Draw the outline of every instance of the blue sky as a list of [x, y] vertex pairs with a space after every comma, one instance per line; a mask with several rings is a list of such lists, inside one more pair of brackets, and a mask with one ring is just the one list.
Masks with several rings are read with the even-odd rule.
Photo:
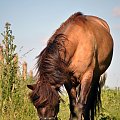
[[[15, 43], [17, 46], [17, 51], [19, 55], [20, 59], [21, 62], [25, 61], [24, 60], [28, 62], [28, 70], [33, 69], [35, 65], [36, 61], [35, 58], [41, 51], [45, 46], [49, 38], [61, 24], [63, 22], [72, 14], [78, 11], [80, 11], [86, 14], [99, 16], [107, 21], [111, 29], [111, 33], [113, 37], [114, 41], [114, 54], [113, 58], [112, 63], [107, 72], [108, 75], [106, 85], [110, 86], [111, 87], [120, 86], [120, 33], [120, 0], [67, 0], [0, 0], [0, 32], [1, 34], [4, 30], [5, 23], [7, 22], [11, 23], [11, 28], [15, 37]], [[24, 57], [22, 57], [22, 55], [31, 49], [35, 49], [28, 54]], [[1, 35], [0, 38], [0, 42], [1, 44], [2, 37]], [[23, 46], [22, 50], [20, 51], [19, 51], [22, 46]]]

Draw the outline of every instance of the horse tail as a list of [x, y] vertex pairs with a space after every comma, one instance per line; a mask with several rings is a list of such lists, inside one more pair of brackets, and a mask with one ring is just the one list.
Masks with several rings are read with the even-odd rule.
[[90, 120], [94, 120], [95, 114], [96, 116], [98, 112], [99, 112], [102, 105], [101, 100], [101, 88], [99, 82], [100, 76], [98, 77], [93, 78], [93, 82], [91, 88], [88, 98], [88, 99], [85, 110], [85, 117], [88, 118], [88, 115]]

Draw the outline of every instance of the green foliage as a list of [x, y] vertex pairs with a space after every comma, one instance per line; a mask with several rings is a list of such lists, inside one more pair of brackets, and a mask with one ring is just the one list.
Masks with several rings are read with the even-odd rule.
[[[67, 95], [61, 95], [61, 98], [64, 100], [60, 102], [60, 110], [58, 116], [58, 120], [68, 120], [70, 112], [69, 107], [69, 101]], [[63, 103], [63, 101], [64, 101], [64, 102]]]
[[4, 34], [3, 32], [2, 34], [3, 38], [2, 42], [3, 50], [1, 51], [2, 53], [3, 59], [1, 59], [0, 64], [0, 120], [30, 120], [32, 117], [32, 120], [37, 120], [38, 118], [35, 111], [33, 106], [28, 98], [28, 94], [29, 92], [26, 86], [27, 86], [28, 82], [32, 82], [32, 80], [30, 77], [29, 80], [23, 81], [23, 80], [22, 76], [19, 76], [18, 73], [19, 70], [18, 59], [17, 53], [15, 52], [16, 48], [16, 46], [14, 43], [14, 36], [12, 35], [12, 31], [10, 28], [10, 24], [6, 22]]
[[10, 29], [10, 24], [8, 23], [6, 23], [5, 28], [5, 30], [3, 34], [2, 35], [4, 39], [2, 41], [3, 49], [2, 53], [3, 57], [3, 60], [0, 61], [1, 65], [0, 63], [1, 73], [1, 92], [2, 90], [1, 95], [1, 107], [0, 112], [1, 110], [1, 117], [3, 113], [4, 114], [5, 114], [9, 115], [10, 116], [9, 117], [13, 117], [13, 114], [11, 113], [15, 112], [13, 111], [12, 110], [10, 115], [8, 113], [8, 112], [11, 108], [10, 107], [12, 106], [13, 102], [13, 98], [12, 98], [13, 96], [15, 80], [17, 79], [17, 61], [18, 60], [14, 61], [15, 54], [16, 55], [15, 51], [16, 47], [17, 46], [13, 44], [14, 36], [12, 35], [12, 31]]
[[[100, 113], [96, 116], [96, 120], [120, 120], [120, 113], [119, 115], [120, 109], [120, 90], [118, 89], [113, 89], [115, 90], [109, 89], [103, 89], [102, 92], [102, 102], [103, 104]], [[65, 102], [66, 103], [61, 103], [59, 115], [58, 116], [60, 117], [57, 117], [61, 120], [68, 120], [69, 116], [69, 103], [67, 95], [66, 95], [62, 96], [62, 97]]]
[[104, 113], [108, 113], [107, 114], [106, 116], [110, 115], [108, 116], [111, 117], [111, 119], [109, 120], [120, 120], [120, 113], [119, 115], [120, 109], [120, 92], [119, 88], [112, 89], [106, 88], [108, 89], [103, 89], [102, 92], [102, 96], [103, 110]]

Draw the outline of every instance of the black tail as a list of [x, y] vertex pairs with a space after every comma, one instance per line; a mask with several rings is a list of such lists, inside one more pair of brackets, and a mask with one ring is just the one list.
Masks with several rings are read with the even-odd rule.
[[102, 104], [101, 103], [101, 90], [99, 82], [100, 77], [95, 77], [97, 78], [93, 78], [93, 82], [91, 88], [91, 90], [89, 94], [88, 99], [85, 110], [85, 120], [94, 120], [94, 118], [97, 112], [99, 112]]

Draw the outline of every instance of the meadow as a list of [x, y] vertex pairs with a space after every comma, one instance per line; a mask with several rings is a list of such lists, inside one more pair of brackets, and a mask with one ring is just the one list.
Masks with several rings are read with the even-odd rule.
[[[3, 111], [0, 120], [38, 120], [37, 112], [33, 105], [29, 99], [29, 92], [30, 92], [26, 86], [28, 84], [32, 82], [33, 81], [29, 78], [25, 81], [22, 80], [24, 79], [21, 79], [14, 93], [13, 98], [12, 104], [9, 103], [9, 101], [4, 102], [4, 104], [2, 110]], [[97, 115], [96, 120], [120, 120], [120, 90], [116, 88], [117, 89], [113, 89], [105, 88], [102, 91], [102, 99], [103, 107], [100, 113]], [[69, 116], [69, 104], [68, 97], [66, 91], [64, 91], [62, 95], [61, 93], [61, 96], [65, 102], [62, 102], [61, 100], [60, 107], [60, 111], [58, 116], [58, 120], [68, 120]], [[0, 102], [1, 104], [1, 100]]]
[[[2, 34], [3, 38], [0, 48], [2, 48], [0, 52], [0, 120], [38, 120], [37, 112], [30, 100], [29, 97], [30, 90], [27, 87], [27, 85], [32, 83], [35, 81], [34, 78], [28, 75], [24, 79], [21, 72], [21, 68], [19, 65], [19, 60], [17, 56], [18, 53], [15, 52], [17, 46], [15, 45], [14, 44], [14, 37], [10, 28], [10, 24], [8, 23], [7, 22], [5, 26], [5, 30]], [[120, 89], [118, 88], [111, 89], [108, 87], [104, 87], [102, 90], [102, 102], [103, 104], [100, 113], [97, 114], [96, 119], [97, 120], [120, 120]], [[67, 94], [65, 90], [63, 90], [63, 94], [60, 94], [62, 98], [65, 102], [62, 102], [61, 100], [60, 107], [60, 111], [58, 115], [58, 120], [68, 120], [69, 118], [69, 102]]]

